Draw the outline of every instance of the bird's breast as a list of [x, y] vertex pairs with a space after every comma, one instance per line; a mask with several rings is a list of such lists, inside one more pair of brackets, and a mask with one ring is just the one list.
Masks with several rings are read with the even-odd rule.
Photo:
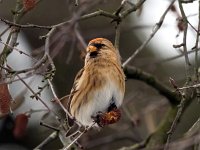
[[99, 112], [107, 112], [107, 110], [111, 103], [115, 103], [118, 108], [122, 103], [124, 95], [123, 91], [119, 89], [119, 86], [112, 81], [111, 80], [107, 80], [106, 84], [100, 88], [95, 90], [89, 91], [91, 92], [86, 95], [88, 95], [86, 99], [85, 98], [86, 103], [84, 103], [80, 108], [79, 106], [79, 111], [75, 114], [75, 118], [84, 125], [88, 125], [92, 123], [93, 122], [92, 117], [92, 116], [95, 117], [98, 113]]
[[120, 69], [111, 63], [105, 62], [106, 61], [102, 62], [101, 63], [100, 65], [98, 61], [94, 63], [86, 68], [85, 69], [77, 85], [77, 91], [74, 95], [72, 99], [71, 106], [71, 112], [72, 114], [81, 124], [86, 125], [90, 125], [93, 121], [91, 117], [96, 116], [98, 112], [106, 112], [110, 104], [114, 102], [117, 107], [119, 107], [122, 103], [124, 95], [124, 76]]

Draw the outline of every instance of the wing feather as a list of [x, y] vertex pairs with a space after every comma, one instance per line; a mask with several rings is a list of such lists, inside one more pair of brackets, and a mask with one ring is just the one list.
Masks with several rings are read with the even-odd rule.
[[77, 85], [79, 81], [79, 80], [82, 75], [84, 71], [84, 68], [82, 68], [77, 74], [74, 80], [74, 83], [72, 87], [71, 92], [70, 92], [68, 101], [67, 108], [69, 110], [71, 102], [72, 99], [74, 94], [78, 91], [77, 89]]

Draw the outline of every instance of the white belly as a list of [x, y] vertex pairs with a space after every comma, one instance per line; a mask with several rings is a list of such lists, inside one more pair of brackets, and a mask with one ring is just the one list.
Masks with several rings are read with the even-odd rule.
[[98, 112], [106, 112], [112, 101], [114, 101], [116, 106], [119, 107], [122, 103], [124, 95], [124, 94], [119, 88], [119, 87], [112, 82], [111, 81], [107, 81], [106, 85], [97, 92], [96, 91], [93, 97], [93, 100], [89, 100], [89, 101], [87, 104], [80, 108], [79, 112], [76, 117], [77, 121], [78, 121], [83, 125], [91, 125], [93, 122], [93, 118], [92, 120], [91, 116], [96, 116]]

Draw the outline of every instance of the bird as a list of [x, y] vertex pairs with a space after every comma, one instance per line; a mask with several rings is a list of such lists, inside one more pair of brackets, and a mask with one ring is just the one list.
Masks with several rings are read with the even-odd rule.
[[90, 41], [86, 49], [86, 54], [85, 59], [84, 66], [77, 74], [74, 80], [73, 86], [69, 95], [69, 100], [67, 108], [72, 117], [79, 123], [83, 126], [89, 126], [96, 121], [98, 127], [103, 127], [103, 126], [117, 122], [120, 119], [121, 115], [119, 108], [122, 104], [124, 96], [125, 90], [125, 76], [123, 70], [121, 66], [121, 58], [118, 51], [115, 48], [111, 41], [105, 38], [95, 38]]

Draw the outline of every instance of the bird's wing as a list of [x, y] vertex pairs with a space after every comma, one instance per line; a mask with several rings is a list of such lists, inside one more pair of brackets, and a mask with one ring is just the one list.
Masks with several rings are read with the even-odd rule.
[[84, 68], [82, 68], [77, 74], [74, 80], [74, 83], [70, 93], [68, 102], [67, 109], [69, 110], [70, 105], [72, 98], [74, 94], [75, 93], [79, 90], [77, 90], [77, 85], [79, 81], [79, 80], [82, 75], [84, 71]]
[[[78, 91], [77, 88], [77, 84], [79, 81], [80, 77], [81, 77], [84, 70], [84, 68], [80, 70], [77, 74], [74, 80], [74, 83], [71, 90], [70, 94], [63, 97], [59, 99], [65, 108], [70, 112], [69, 110], [70, 106], [71, 100], [75, 92], [76, 93]], [[74, 122], [74, 120], [68, 116], [67, 115], [68, 124], [70, 127], [73, 126]]]

